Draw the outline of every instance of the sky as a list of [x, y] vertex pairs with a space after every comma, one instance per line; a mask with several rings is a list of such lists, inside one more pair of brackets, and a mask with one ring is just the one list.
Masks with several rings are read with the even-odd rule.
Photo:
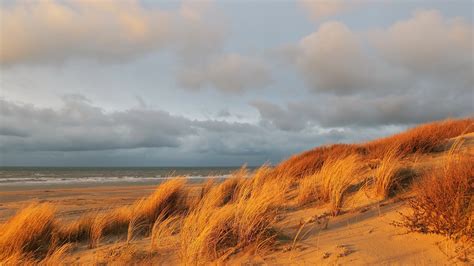
[[0, 166], [228, 166], [274, 164], [295, 153], [325, 144], [361, 142], [395, 133], [418, 124], [440, 119], [473, 116], [474, 110], [474, 5], [473, 1], [373, 0], [242, 0], [201, 1], [105, 0], [1, 0], [0, 5]]

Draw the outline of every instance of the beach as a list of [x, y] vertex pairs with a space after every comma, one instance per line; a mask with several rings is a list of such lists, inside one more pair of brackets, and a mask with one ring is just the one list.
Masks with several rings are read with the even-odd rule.
[[233, 171], [239, 169], [235, 167], [201, 167], [197, 168], [189, 167], [162, 168], [158, 167], [108, 168], [64, 168], [10, 167], [8, 168], [0, 168], [0, 221], [4, 221], [18, 210], [33, 202], [54, 204], [58, 209], [60, 216], [66, 219], [70, 219], [91, 211], [129, 205], [135, 201], [152, 193], [158, 185], [167, 180], [174, 177], [182, 178], [187, 180], [187, 186], [194, 187], [208, 179], [219, 181], [223, 180]]

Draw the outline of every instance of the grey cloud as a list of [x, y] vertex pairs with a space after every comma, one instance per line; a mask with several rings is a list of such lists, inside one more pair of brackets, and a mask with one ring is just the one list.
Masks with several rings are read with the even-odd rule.
[[178, 75], [178, 80], [183, 87], [193, 89], [198, 89], [207, 86], [211, 86], [221, 91], [229, 93], [238, 93], [250, 88], [258, 88], [268, 85], [270, 81], [270, 76], [269, 71], [264, 63], [257, 59], [252, 58], [236, 54], [227, 54], [215, 58], [209, 62], [202, 65], [197, 65], [183, 70]]
[[64, 106], [59, 110], [37, 108], [31, 105], [25, 105], [9, 102], [2, 99], [0, 103], [0, 123], [2, 127], [2, 132], [27, 132], [20, 138], [14, 138], [5, 134], [0, 137], [0, 146], [2, 150], [48, 150], [67, 151], [90, 150], [125, 149], [145, 147], [178, 147], [182, 138], [195, 132], [189, 120], [177, 116], [173, 116], [166, 112], [153, 110], [140, 110], [136, 109], [107, 113], [100, 108], [92, 105], [82, 99], [75, 97], [69, 97], [64, 100]]
[[256, 108], [257, 108], [262, 118], [261, 123], [265, 126], [273, 126], [282, 130], [289, 131], [298, 131], [303, 129], [307, 127], [308, 122], [305, 114], [301, 114], [297, 112], [290, 112], [273, 103], [262, 101], [257, 101], [250, 104]]
[[217, 112], [216, 116], [221, 118], [230, 117], [233, 115], [226, 109], [224, 109], [220, 110], [219, 112]]
[[2, 127], [0, 138], [0, 149], [2, 153], [2, 162], [14, 161], [21, 155], [37, 159], [35, 154], [47, 154], [47, 156], [67, 156], [64, 158], [74, 158], [74, 154], [84, 159], [85, 154], [107, 154], [103, 151], [110, 151], [111, 157], [132, 156], [143, 156], [148, 153], [155, 154], [169, 153], [179, 159], [179, 154], [190, 160], [183, 154], [194, 154], [195, 160], [223, 156], [229, 160], [237, 158], [262, 162], [266, 160], [278, 160], [295, 152], [323, 143], [340, 140], [350, 140], [357, 135], [338, 130], [318, 130], [299, 133], [276, 130], [256, 124], [209, 120], [194, 120], [170, 114], [164, 111], [145, 109], [135, 109], [108, 112], [98, 107], [80, 95], [63, 97], [64, 105], [61, 109], [42, 108], [1, 99], [0, 104], [0, 123]]
[[[358, 95], [342, 97], [329, 97], [312, 102], [306, 101], [288, 103], [285, 108], [268, 103], [254, 105], [259, 110], [263, 125], [267, 123], [281, 130], [294, 131], [300, 131], [311, 126], [332, 127], [375, 127], [391, 125], [405, 125], [421, 123], [453, 117], [469, 116], [474, 114], [474, 108], [472, 104], [474, 97], [474, 92], [466, 94], [447, 96], [418, 94], [396, 95], [374, 98], [365, 98]], [[268, 111], [273, 109], [278, 111]]]

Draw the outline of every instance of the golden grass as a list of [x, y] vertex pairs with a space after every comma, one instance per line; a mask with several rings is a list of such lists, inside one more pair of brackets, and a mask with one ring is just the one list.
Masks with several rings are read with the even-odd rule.
[[329, 158], [326, 161], [318, 172], [312, 175], [305, 177], [300, 183], [298, 194], [296, 199], [299, 204], [305, 204], [317, 200], [330, 203], [330, 208], [334, 215], [338, 214], [342, 205], [344, 196], [350, 186], [355, 182], [360, 180], [364, 169], [364, 167], [358, 156], [353, 154], [341, 159], [339, 158]]
[[64, 264], [63, 260], [67, 255], [70, 251], [73, 245], [71, 243], [67, 243], [55, 249], [48, 254], [47, 255], [43, 260], [38, 263], [34, 263], [36, 264], [48, 266], [55, 266]]
[[448, 119], [424, 124], [400, 133], [363, 144], [372, 158], [380, 158], [390, 150], [393, 146], [397, 146], [398, 152], [401, 156], [409, 154], [433, 152], [439, 150], [444, 143], [449, 139], [464, 134], [474, 132], [474, 118], [467, 118], [465, 119]]
[[150, 231], [152, 226], [159, 216], [165, 218], [169, 215], [178, 212], [182, 212], [186, 210], [186, 206], [185, 201], [186, 197], [185, 188], [186, 180], [182, 178], [170, 180], [160, 185], [152, 195], [140, 201], [133, 206], [133, 213], [136, 217], [136, 219], [151, 227], [147, 230]]
[[91, 227], [94, 221], [96, 215], [91, 214], [87, 212], [86, 214], [71, 222], [61, 221], [58, 223], [63, 225], [58, 227], [58, 237], [60, 242], [77, 242], [84, 241], [90, 239]]
[[276, 167], [276, 171], [283, 175], [287, 176], [289, 178], [302, 178], [313, 174], [320, 170], [324, 163], [328, 158], [341, 157], [345, 157], [352, 154], [364, 154], [365, 152], [364, 148], [349, 144], [336, 144], [332, 145], [319, 147], [313, 149], [291, 157], [281, 163]]
[[248, 177], [248, 172], [246, 168], [242, 167], [241, 169], [235, 172], [228, 178], [221, 183], [211, 189], [209, 189], [206, 193], [202, 195], [201, 205], [205, 205], [211, 208], [220, 207], [229, 203], [234, 202], [237, 198], [239, 193], [242, 186], [246, 181], [244, 180]]
[[363, 165], [360, 161], [360, 158], [356, 155], [350, 155], [342, 159], [331, 158], [327, 160], [317, 175], [321, 182], [321, 199], [329, 202], [334, 215], [338, 214], [342, 205], [344, 195], [352, 183], [359, 180], [364, 169]]
[[319, 147], [313, 149], [293, 156], [279, 164], [276, 168], [277, 171], [291, 178], [301, 178], [312, 175], [321, 169], [326, 159], [336, 157], [342, 158], [355, 153], [365, 159], [369, 159], [382, 158], [391, 149], [396, 146], [398, 150], [398, 154], [403, 157], [410, 154], [433, 152], [439, 150], [448, 139], [464, 134], [474, 132], [474, 118], [467, 118], [465, 119], [450, 119], [424, 124], [394, 135], [365, 143], [355, 144], [337, 144]]
[[180, 256], [183, 262], [190, 264], [202, 264], [219, 259], [224, 259], [238, 250], [252, 246], [258, 249], [271, 242], [274, 236], [271, 229], [277, 212], [277, 208], [284, 197], [287, 187], [286, 183], [278, 182], [265, 182], [260, 187], [255, 184], [261, 184], [262, 175], [268, 169], [262, 169], [256, 173], [259, 178], [243, 179], [236, 179], [227, 182], [231, 184], [239, 183], [238, 193], [232, 192], [234, 200], [221, 204], [223, 196], [229, 196], [225, 192], [237, 190], [227, 190], [228, 185], [214, 187], [205, 197], [197, 208], [192, 211], [184, 219], [180, 234]]
[[45, 258], [39, 259], [19, 253], [16, 253], [4, 258], [0, 261], [0, 265], [4, 265], [6, 266], [10, 265], [15, 266], [17, 265], [30, 266], [36, 265], [41, 266], [51, 266], [64, 265], [64, 258], [66, 257], [72, 246], [72, 244], [66, 244], [54, 250], [47, 254]]
[[320, 177], [316, 174], [311, 175], [307, 176], [300, 180], [298, 187], [298, 193], [296, 199], [297, 204], [300, 206], [316, 201], [318, 198], [318, 177]]
[[115, 209], [100, 215], [96, 216], [91, 227], [90, 242], [90, 247], [92, 248], [97, 246], [102, 235], [115, 235], [127, 232], [127, 240], [129, 241], [133, 238], [135, 234], [143, 234], [147, 235], [151, 233], [152, 226], [158, 218], [164, 219], [172, 214], [187, 211], [185, 187], [186, 180], [182, 178], [177, 178], [165, 182], [159, 185], [153, 194], [135, 202], [132, 206]]
[[10, 257], [19, 255], [39, 259], [44, 258], [51, 246], [53, 236], [55, 228], [55, 220], [54, 218], [55, 210], [54, 206], [47, 204], [43, 204], [33, 203], [20, 211], [3, 225], [0, 232], [0, 261], [4, 260]]
[[172, 246], [177, 243], [173, 237], [179, 230], [181, 226], [182, 218], [179, 216], [171, 216], [171, 217], [159, 219], [156, 220], [152, 228], [150, 246], [152, 250], [158, 250], [165, 247]]
[[125, 210], [118, 210], [113, 210], [102, 213], [97, 214], [92, 222], [90, 230], [89, 245], [90, 248], [94, 248], [97, 247], [101, 239], [105, 235], [116, 235], [126, 233], [130, 219], [130, 217]]
[[375, 195], [382, 199], [386, 199], [389, 195], [393, 187], [398, 180], [398, 172], [401, 166], [401, 157], [399, 153], [398, 146], [394, 146], [388, 150], [381, 159], [375, 171], [374, 176]]

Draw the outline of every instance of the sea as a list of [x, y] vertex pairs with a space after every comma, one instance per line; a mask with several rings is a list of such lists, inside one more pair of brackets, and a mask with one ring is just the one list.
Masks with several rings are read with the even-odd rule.
[[[178, 177], [187, 179], [191, 182], [201, 182], [209, 178], [225, 179], [233, 172], [238, 170], [240, 167], [0, 167], [0, 188], [17, 187], [46, 187], [50, 186], [57, 187], [79, 186], [84, 187], [102, 185], [121, 185], [158, 184], [168, 179]], [[253, 168], [249, 167], [250, 171]]]

